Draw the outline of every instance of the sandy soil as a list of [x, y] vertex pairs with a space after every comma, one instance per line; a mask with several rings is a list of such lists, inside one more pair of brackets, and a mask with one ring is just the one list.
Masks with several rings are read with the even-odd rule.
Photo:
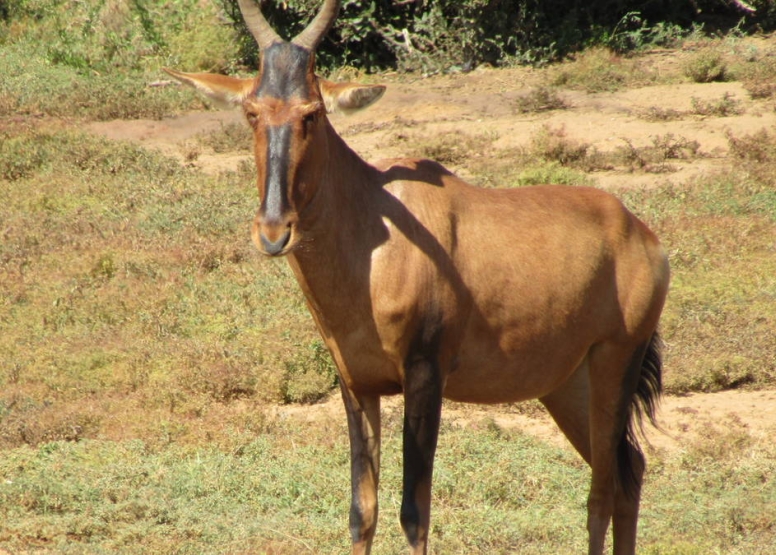
[[[642, 441], [644, 448], [648, 451], [677, 452], [710, 435], [732, 432], [749, 435], [754, 445], [770, 443], [776, 434], [776, 390], [759, 391], [729, 391], [707, 394], [695, 394], [681, 397], [667, 396], [662, 399], [658, 416], [660, 428], [645, 427], [646, 441]], [[446, 402], [443, 411], [443, 421], [458, 426], [475, 429], [494, 424], [503, 429], [523, 432], [557, 446], [571, 450], [571, 446], [546, 412], [537, 403], [526, 410], [519, 405], [497, 406], [467, 405]], [[284, 406], [275, 408], [275, 416], [281, 419], [291, 418], [302, 422], [328, 420], [334, 425], [344, 422], [344, 409], [338, 395], [333, 395], [327, 402], [312, 406]], [[401, 397], [383, 398], [383, 415], [399, 415], [402, 409]]]
[[[524, 69], [497, 70], [481, 69], [468, 74], [411, 80], [386, 76], [389, 88], [383, 99], [372, 108], [352, 116], [333, 115], [330, 120], [351, 146], [367, 160], [408, 155], [393, 137], [410, 123], [413, 130], [431, 134], [456, 130], [472, 134], [491, 132], [498, 135], [494, 148], [523, 146], [542, 125], [565, 126], [568, 136], [587, 142], [600, 151], [611, 151], [628, 139], [635, 147], [651, 145], [651, 138], [669, 133], [699, 142], [703, 156], [675, 163], [677, 171], [667, 174], [608, 172], [594, 175], [600, 185], [623, 187], [648, 186], [668, 180], [680, 183], [697, 174], [728, 165], [726, 131], [736, 135], [751, 134], [763, 128], [772, 129], [776, 123], [773, 102], [752, 101], [740, 83], [684, 84], [654, 86], [611, 93], [587, 94], [571, 90], [560, 93], [570, 108], [540, 114], [518, 114], [513, 101], [538, 81], [535, 73]], [[730, 391], [718, 393], [664, 398], [660, 418], [664, 431], [649, 431], [649, 440], [653, 448], [674, 450], [712, 428], [718, 430], [736, 426], [762, 442], [776, 435], [776, 391]], [[243, 121], [240, 111], [201, 111], [159, 121], [116, 121], [89, 124], [88, 129], [111, 139], [132, 140], [179, 158], [185, 157], [186, 144], [200, 134], [216, 131], [223, 125]], [[547, 415], [538, 410], [521, 413], [510, 407], [471, 407], [447, 405], [444, 418], [463, 426], [479, 426], [491, 420], [506, 428], [518, 428], [561, 446], [567, 443]], [[726, 93], [739, 100], [743, 113], [728, 117], [703, 117], [692, 114], [674, 121], [652, 122], [645, 120], [642, 113], [655, 107], [689, 113], [693, 97], [707, 101], [721, 98]], [[282, 415], [302, 418], [342, 418], [342, 405], [336, 396], [329, 402], [311, 407], [286, 407], [277, 409]], [[210, 173], [235, 168], [241, 160], [250, 160], [250, 153], [217, 155], [202, 152], [193, 164]], [[386, 410], [401, 410], [396, 398], [385, 401]], [[453, 168], [465, 176], [466, 168]]]

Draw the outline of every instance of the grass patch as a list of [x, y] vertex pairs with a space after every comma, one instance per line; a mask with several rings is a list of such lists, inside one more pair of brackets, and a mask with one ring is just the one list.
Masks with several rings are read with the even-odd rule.
[[652, 137], [651, 145], [638, 147], [628, 140], [623, 138], [624, 144], [612, 152], [601, 152], [587, 143], [569, 136], [565, 128], [544, 125], [530, 137], [528, 144], [522, 148], [504, 150], [473, 158], [469, 164], [475, 175], [475, 181], [485, 186], [510, 187], [551, 183], [569, 185], [592, 185], [593, 181], [588, 174], [594, 172], [615, 170], [658, 174], [677, 171], [672, 162], [679, 160], [690, 160], [701, 156], [699, 142], [669, 133]]
[[649, 222], [668, 250], [672, 266], [672, 284], [661, 327], [668, 343], [666, 362], [666, 384], [669, 392], [714, 391], [738, 387], [767, 387], [776, 383], [776, 339], [770, 331], [776, 321], [776, 262], [772, 237], [776, 236], [776, 199], [770, 186], [751, 178], [745, 179], [731, 170], [680, 187], [669, 185], [650, 191], [623, 191], [619, 193], [627, 205]]
[[743, 65], [739, 69], [736, 73], [737, 78], [740, 80], [752, 99], [768, 99], [776, 96], [776, 55], [770, 55]]
[[[103, 429], [99, 415], [92, 421], [70, 408], [93, 396], [133, 395], [151, 408], [166, 409], [173, 420], [184, 419], [213, 405], [243, 399], [272, 401], [317, 399], [334, 388], [333, 371], [286, 265], [259, 260], [250, 244], [248, 225], [255, 210], [254, 180], [246, 173], [208, 176], [184, 168], [174, 161], [129, 144], [108, 142], [73, 131], [45, 132], [19, 129], [5, 132], [0, 153], [0, 219], [4, 222], [0, 247], [0, 351], [1, 402], [8, 412], [0, 422], [0, 436], [11, 444], [43, 442], [64, 437], [71, 421], [77, 424], [69, 440], [97, 436]], [[283, 367], [292, 368], [292, 379], [274, 371]], [[288, 393], [295, 388], [305, 393]]]
[[691, 159], [696, 158], [699, 154], [700, 145], [697, 141], [689, 140], [683, 137], [677, 137], [670, 133], [664, 135], [652, 137], [652, 146], [637, 147], [629, 140], [623, 138], [624, 145], [619, 147], [610, 158], [619, 165], [624, 167], [629, 171], [642, 171], [648, 173], [669, 173], [677, 169], [669, 162], [674, 160]]
[[[206, 446], [172, 444], [154, 448], [139, 440], [116, 442], [87, 440], [77, 443], [55, 442], [5, 451], [0, 463], [0, 546], [13, 551], [38, 544], [63, 553], [99, 553], [107, 551], [133, 553], [209, 552], [340, 553], [349, 549], [347, 528], [349, 467], [344, 418], [305, 421], [294, 417], [268, 420], [256, 434], [228, 420]], [[585, 549], [585, 519], [589, 469], [575, 453], [493, 425], [476, 428], [442, 427], [436, 464], [432, 524], [432, 553], [497, 553], [518, 551], [532, 554], [571, 553]], [[732, 421], [710, 428], [676, 455], [653, 454], [644, 493], [640, 531], [640, 548], [648, 553], [765, 553], [774, 540], [772, 505], [776, 501], [775, 454], [769, 444], [754, 449], [746, 429]], [[401, 413], [385, 409], [380, 521], [375, 548], [390, 553], [404, 552], [406, 544], [398, 522], [401, 488]]]
[[528, 156], [534, 156], [549, 162], [556, 162], [564, 166], [573, 166], [578, 165], [588, 158], [590, 148], [589, 144], [569, 138], [564, 126], [555, 128], [545, 124], [541, 129], [532, 136], [528, 148]]
[[592, 182], [585, 172], [598, 168], [602, 161], [597, 152], [587, 144], [567, 136], [566, 128], [544, 125], [532, 136], [526, 147], [503, 149], [483, 148], [478, 151], [482, 154], [471, 157], [467, 167], [473, 174], [471, 181], [485, 187], [515, 187], [551, 183], [570, 185], [592, 184]]
[[508, 181], [505, 185], [509, 187], [515, 187], [548, 184], [572, 185], [591, 185], [592, 181], [585, 173], [579, 170], [565, 166], [556, 162], [547, 162], [547, 163], [536, 165], [531, 165], [521, 170], [512, 180]]
[[43, 57], [27, 50], [24, 45], [1, 46], [0, 71], [6, 76], [0, 82], [0, 116], [15, 116], [19, 114], [42, 115], [61, 117], [81, 117], [98, 120], [149, 118], [158, 119], [177, 111], [202, 106], [200, 101], [176, 87], [151, 87], [151, 83], [159, 79], [159, 74], [134, 71], [106, 75], [83, 72], [67, 66], [53, 65]]
[[639, 171], [650, 173], [663, 173], [675, 171], [668, 161], [693, 159], [699, 156], [700, 147], [699, 143], [670, 133], [652, 137], [650, 146], [637, 147], [629, 140], [623, 139], [624, 144], [611, 153], [602, 153], [588, 144], [569, 136], [563, 126], [555, 128], [545, 125], [531, 137], [529, 144], [522, 156], [525, 160], [541, 159], [545, 162], [587, 172], [603, 171], [621, 168], [628, 172]]
[[162, 78], [161, 66], [173, 66], [192, 71], [226, 70], [237, 56], [235, 36], [230, 27], [219, 24], [216, 4], [185, 0], [179, 2], [112, 0], [105, 2], [66, 2], [58, 0], [43, 0], [18, 7], [19, 16], [7, 21], [0, 21], [0, 71], [4, 76], [0, 83], [0, 115], [35, 114], [63, 117], [83, 117], [100, 120], [120, 118], [158, 118], [183, 109], [202, 106], [200, 101], [174, 87], [155, 87], [150, 85]]
[[565, 87], [584, 90], [589, 93], [612, 92], [627, 86], [642, 86], [655, 81], [657, 77], [643, 65], [638, 57], [625, 57], [618, 55], [609, 49], [596, 47], [585, 50], [575, 57], [573, 61], [562, 64], [553, 70], [550, 80], [551, 85], [557, 87]]
[[657, 106], [652, 106], [640, 112], [639, 117], [650, 122], [664, 122], [680, 120], [684, 118], [685, 114], [681, 111], [670, 108], [665, 108]]
[[242, 122], [236, 123], [222, 124], [219, 130], [214, 132], [210, 132], [197, 136], [198, 142], [215, 153], [223, 153], [236, 152], [245, 153], [251, 151], [253, 144], [253, 136], [249, 126]]
[[767, 553], [774, 541], [774, 516], [766, 514], [765, 507], [774, 502], [774, 482], [764, 474], [772, 464], [773, 453], [770, 446], [756, 445], [745, 427], [734, 419], [729, 418], [717, 425], [707, 426], [702, 432], [700, 438], [689, 443], [683, 450], [672, 456], [653, 456], [652, 470], [648, 474], [645, 501], [642, 505], [642, 517], [640, 523], [641, 545], [645, 553], [672, 554], [721, 552], [730, 554]]
[[571, 167], [565, 166], [556, 161], [534, 160], [525, 158], [525, 150], [520, 149], [515, 151], [510, 151], [503, 156], [495, 160], [481, 160], [472, 166], [476, 173], [475, 178], [471, 181], [483, 187], [490, 187], [509, 188], [552, 183], [566, 185], [592, 185], [593, 181], [584, 171]]
[[761, 164], [767, 164], [776, 163], [776, 136], [763, 128], [755, 133], [738, 137], [729, 132], [727, 133], [727, 137], [731, 154], [739, 160], [750, 163]]

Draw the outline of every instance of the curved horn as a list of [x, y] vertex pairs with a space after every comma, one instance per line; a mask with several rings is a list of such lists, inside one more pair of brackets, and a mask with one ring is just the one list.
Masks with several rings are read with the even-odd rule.
[[238, 0], [239, 7], [248, 29], [255, 38], [260, 49], [263, 50], [275, 42], [283, 42], [283, 40], [271, 27], [264, 16], [255, 0]]
[[324, 5], [316, 16], [307, 27], [292, 40], [293, 43], [308, 50], [314, 50], [318, 45], [332, 25], [338, 13], [340, 6], [340, 0], [325, 0]]

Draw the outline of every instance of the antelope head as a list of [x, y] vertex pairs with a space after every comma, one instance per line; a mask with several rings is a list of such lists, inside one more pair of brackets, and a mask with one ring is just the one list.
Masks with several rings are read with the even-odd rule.
[[290, 253], [301, 242], [304, 232], [299, 218], [320, 188], [326, 186], [325, 179], [329, 165], [337, 163], [327, 156], [327, 143], [334, 131], [327, 118], [327, 112], [341, 111], [347, 113], [369, 106], [381, 97], [386, 88], [381, 85], [336, 84], [316, 76], [315, 70], [315, 50], [333, 23], [339, 10], [339, 0], [326, 0], [318, 14], [302, 32], [290, 41], [283, 40], [271, 27], [253, 0], [237, 0], [244, 18], [260, 49], [259, 73], [256, 78], [243, 79], [204, 73], [191, 74], [165, 69], [174, 78], [197, 89], [220, 104], [240, 106], [253, 131], [258, 190], [261, 203], [252, 228], [252, 239], [262, 253], [273, 257]]

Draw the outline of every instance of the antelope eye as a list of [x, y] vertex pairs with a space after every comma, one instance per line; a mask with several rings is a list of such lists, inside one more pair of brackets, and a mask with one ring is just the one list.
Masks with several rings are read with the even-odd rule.
[[246, 118], [249, 124], [253, 127], [255, 127], [258, 121], [258, 114], [256, 113], [250, 112], [246, 112]]
[[318, 113], [317, 112], [312, 112], [308, 113], [303, 116], [303, 123], [304, 123], [306, 127], [316, 122]]

